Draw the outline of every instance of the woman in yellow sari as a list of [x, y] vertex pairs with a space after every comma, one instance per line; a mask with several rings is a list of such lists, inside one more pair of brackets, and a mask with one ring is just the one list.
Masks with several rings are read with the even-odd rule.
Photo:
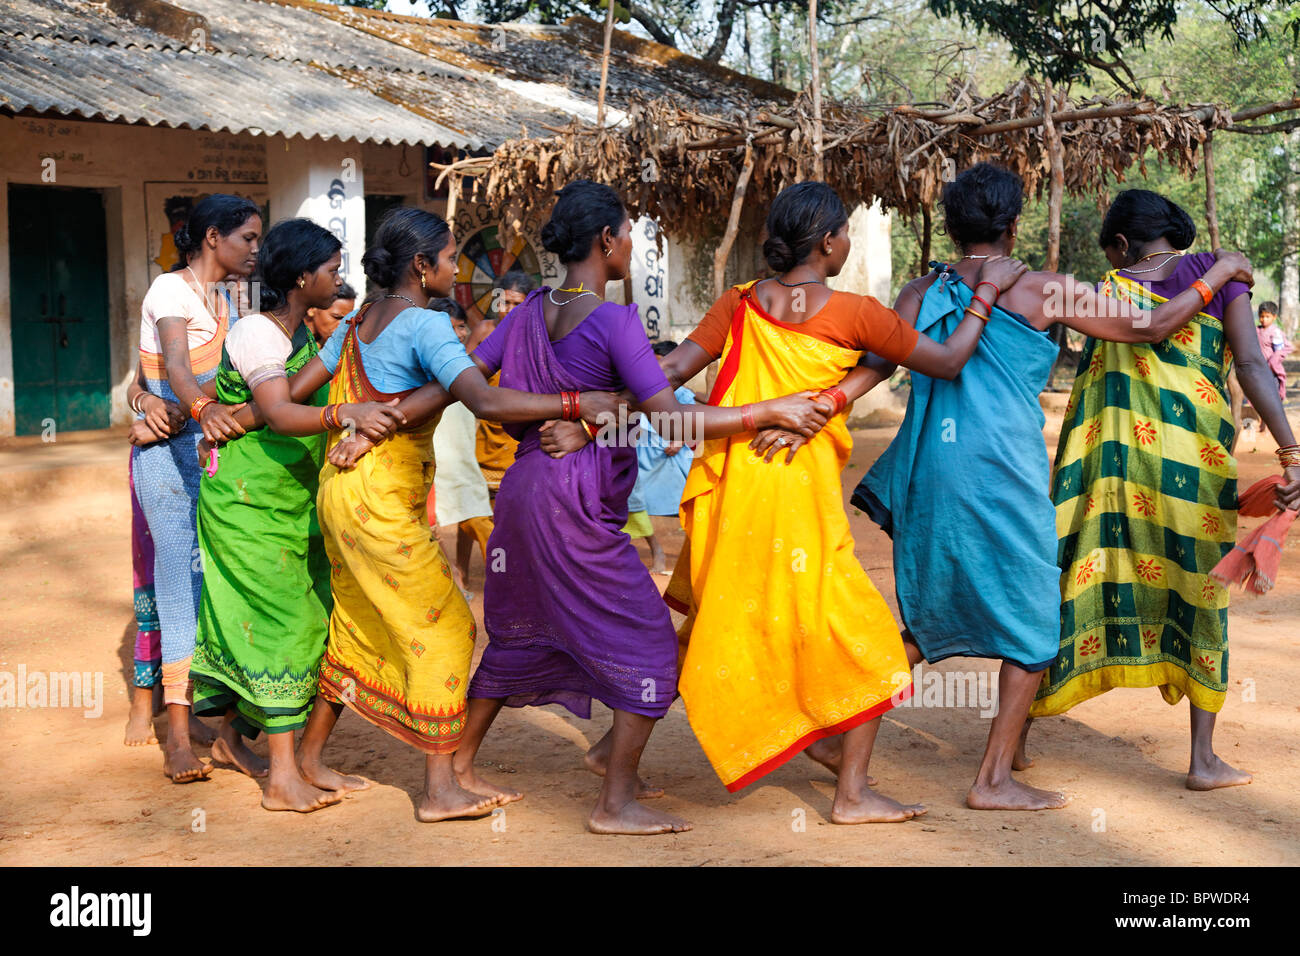
[[674, 386], [692, 377], [717, 357], [722, 362], [709, 404], [734, 407], [798, 389], [817, 389], [835, 414], [795, 461], [784, 467], [767, 467], [748, 445], [751, 435], [706, 441], [688, 478], [680, 512], [688, 540], [665, 599], [689, 617], [679, 633], [685, 645], [679, 684], [693, 729], [720, 779], [733, 793], [763, 777], [819, 739], [844, 732], [844, 749], [831, 818], [837, 824], [902, 821], [925, 812], [924, 806], [905, 805], [868, 789], [867, 768], [881, 715], [911, 695], [911, 676], [899, 631], [887, 606], [858, 562], [844, 507], [840, 476], [852, 449], [839, 382], [867, 351], [936, 377], [953, 378], [973, 352], [995, 297], [1024, 271], [1022, 264], [1002, 257], [987, 259], [979, 275], [982, 306], [974, 304], [946, 344], [925, 337], [871, 297], [830, 290], [825, 280], [841, 271], [850, 250], [845, 208], [836, 193], [822, 182], [804, 182], [784, 189], [771, 206], [763, 252], [776, 277], [735, 287], [718, 300], [692, 335], [665, 359], [665, 370]]

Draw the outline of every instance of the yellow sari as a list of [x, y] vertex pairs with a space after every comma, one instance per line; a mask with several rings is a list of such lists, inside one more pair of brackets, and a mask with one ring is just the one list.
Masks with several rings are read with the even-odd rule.
[[[689, 617], [678, 634], [686, 646], [678, 685], [694, 731], [722, 783], [733, 793], [775, 769], [818, 739], [841, 733], [882, 714], [911, 695], [911, 676], [899, 631], [886, 604], [858, 562], [845, 510], [840, 476], [853, 448], [844, 413], [833, 418], [796, 456], [792, 464], [765, 463], [748, 448], [750, 433], [705, 442], [687, 479], [680, 513], [688, 540], [664, 599]], [[735, 312], [710, 405], [734, 407], [802, 389], [834, 386], [863, 354], [811, 337], [764, 314], [752, 296], [745, 294]]]
[[[466, 696], [476, 629], [472, 613], [451, 575], [451, 569], [429, 527], [425, 507], [434, 472], [432, 438], [437, 418], [416, 429], [395, 435], [364, 456], [352, 470], [342, 471], [327, 462], [321, 474], [317, 511], [331, 565], [331, 585], [334, 602], [325, 657], [321, 660], [320, 694], [347, 705], [364, 718], [426, 753], [444, 754], [456, 751], [466, 723]], [[383, 401], [399, 396], [380, 393], [371, 386], [362, 367], [354, 329], [349, 329], [336, 375], [330, 385], [329, 403]], [[341, 437], [332, 433], [331, 446]]]

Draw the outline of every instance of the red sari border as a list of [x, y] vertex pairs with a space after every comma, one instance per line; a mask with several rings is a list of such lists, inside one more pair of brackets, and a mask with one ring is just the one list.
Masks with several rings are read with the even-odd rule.
[[845, 732], [882, 715], [910, 698], [914, 691], [914, 685], [909, 683], [905, 693], [900, 696], [893, 695], [870, 708], [833, 726], [814, 730], [805, 735], [781, 753], [771, 758], [725, 787], [729, 793], [734, 793], [750, 785], [778, 768], [816, 741]]

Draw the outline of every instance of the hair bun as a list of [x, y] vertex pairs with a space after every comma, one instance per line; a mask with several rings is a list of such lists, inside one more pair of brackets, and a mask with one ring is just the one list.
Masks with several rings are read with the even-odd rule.
[[188, 227], [188, 223], [183, 223], [174, 233], [174, 244], [177, 251], [182, 257], [196, 250], [198, 245], [191, 236]]
[[776, 236], [770, 236], [763, 242], [762, 253], [769, 267], [778, 273], [786, 273], [798, 265], [797, 257], [786, 241]]
[[540, 233], [540, 238], [543, 246], [546, 250], [563, 258], [572, 244], [572, 235], [567, 223], [561, 220], [551, 218], [544, 224]]
[[376, 245], [366, 250], [362, 258], [362, 264], [363, 270], [368, 279], [383, 288], [390, 288], [396, 283], [397, 271], [392, 254], [385, 246]]
[[1168, 206], [1168, 223], [1165, 232], [1165, 236], [1176, 249], [1183, 250], [1188, 248], [1194, 243], [1197, 233], [1196, 225], [1187, 212], [1178, 204], [1164, 197]]

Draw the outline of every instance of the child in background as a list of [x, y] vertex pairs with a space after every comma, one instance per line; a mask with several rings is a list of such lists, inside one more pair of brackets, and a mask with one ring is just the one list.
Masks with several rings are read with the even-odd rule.
[[[694, 444], [664, 441], [642, 414], [637, 449], [638, 476], [628, 504], [629, 517], [624, 529], [633, 539], [646, 538], [651, 551], [652, 573], [664, 575], [671, 573], [666, 565], [666, 554], [655, 534], [651, 516], [677, 516], [687, 476], [694, 457]], [[682, 386], [675, 390], [675, 398], [683, 405], [695, 404], [695, 395], [688, 387]], [[672, 341], [654, 343], [653, 350], [660, 357], [670, 354], [678, 344]]]
[[1259, 309], [1257, 332], [1260, 348], [1267, 363], [1277, 380], [1280, 397], [1284, 403], [1286, 399], [1286, 374], [1283, 361], [1293, 350], [1293, 346], [1276, 323], [1278, 316], [1278, 305], [1270, 301], [1262, 304]]
[[345, 281], [338, 291], [334, 302], [329, 309], [308, 309], [306, 322], [316, 341], [318, 346], [322, 346], [343, 319], [356, 310], [356, 290]]
[[[467, 600], [473, 599], [468, 587], [469, 566], [474, 542], [478, 543], [487, 564], [487, 541], [493, 529], [488, 487], [476, 459], [476, 418], [462, 403], [455, 402], [444, 410], [433, 435], [436, 468], [430, 515], [440, 527], [456, 527], [455, 567], [459, 585]], [[471, 335], [464, 310], [451, 298], [431, 300], [428, 307], [433, 310], [447, 313], [458, 338], [464, 344]]]

